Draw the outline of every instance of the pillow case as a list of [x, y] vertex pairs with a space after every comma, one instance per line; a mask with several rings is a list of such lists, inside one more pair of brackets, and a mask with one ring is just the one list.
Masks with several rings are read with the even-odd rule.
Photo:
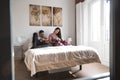
[[30, 38], [26, 40], [22, 45], [23, 52], [24, 52], [31, 48], [32, 46], [32, 38]]

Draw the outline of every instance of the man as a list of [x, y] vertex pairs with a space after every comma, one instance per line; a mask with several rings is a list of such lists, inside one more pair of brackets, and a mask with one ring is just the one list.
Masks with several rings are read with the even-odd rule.
[[38, 38], [40, 42], [39, 41], [39, 45], [43, 47], [48, 46], [49, 40], [44, 36], [44, 32], [45, 31], [41, 30], [39, 32], [39, 38]]

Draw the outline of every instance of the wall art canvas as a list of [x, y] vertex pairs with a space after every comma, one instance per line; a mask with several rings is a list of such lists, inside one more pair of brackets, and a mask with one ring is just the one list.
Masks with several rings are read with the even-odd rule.
[[52, 8], [48, 6], [42, 6], [42, 26], [52, 26]]
[[62, 8], [57, 7], [53, 7], [53, 26], [60, 26], [61, 28], [62, 24]]
[[40, 26], [41, 25], [40, 22], [40, 14], [41, 16], [40, 11], [40, 5], [33, 5], [31, 3], [29, 7], [30, 11], [29, 9], [30, 13], [29, 11], [30, 15], [30, 19], [28, 20], [30, 20], [29, 24], [31, 25], [29, 26]]

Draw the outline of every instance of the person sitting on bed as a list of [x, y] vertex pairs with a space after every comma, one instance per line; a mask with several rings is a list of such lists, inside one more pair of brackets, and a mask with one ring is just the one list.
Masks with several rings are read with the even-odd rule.
[[38, 35], [35, 31], [35, 33], [33, 33], [32, 42], [32, 48], [36, 48], [43, 47], [47, 47], [49, 45], [45, 44], [44, 45], [42, 44], [41, 43], [39, 38], [38, 40]]
[[44, 46], [48, 46], [49, 40], [44, 36], [44, 32], [45, 31], [41, 30], [39, 32], [39, 38], [38, 36], [39, 41], [39, 45], [43, 47]]
[[58, 28], [55, 28], [54, 32], [49, 35], [49, 43], [53, 46], [60, 46], [69, 45], [67, 41], [62, 40], [61, 33], [61, 29], [57, 27]]

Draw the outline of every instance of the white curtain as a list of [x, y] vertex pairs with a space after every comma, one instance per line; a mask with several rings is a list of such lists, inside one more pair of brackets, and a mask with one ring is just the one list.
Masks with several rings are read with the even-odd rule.
[[77, 41], [77, 45], [81, 45], [83, 42], [82, 35], [83, 37], [83, 26], [82, 28], [83, 24], [83, 2], [82, 4], [81, 2], [77, 4], [76, 7], [76, 29]]
[[[106, 1], [104, 0], [99, 0], [100, 2], [100, 8], [101, 6], [100, 12], [101, 10], [100, 14], [101, 12], [100, 25], [100, 37], [101, 37], [100, 41], [95, 41], [91, 40], [91, 38], [93, 35], [89, 32], [93, 31], [90, 29], [92, 29], [90, 25], [91, 24], [90, 21], [92, 16], [90, 14], [90, 9], [91, 9], [90, 7], [91, 1], [94, 2], [92, 1], [96, 1], [94, 0], [85, 0], [85, 1], [81, 3], [81, 2], [76, 5], [76, 35], [77, 45], [81, 45], [90, 46], [98, 50], [101, 61], [102, 59], [103, 64], [108, 65], [109, 65], [109, 38], [108, 40], [109, 36], [110, 35], [106, 35], [109, 34], [109, 29], [106, 28], [110, 28], [108, 27], [110, 26], [106, 27], [105, 15], [104, 17], [105, 13], [104, 12], [106, 11], [107, 5], [105, 9], [105, 6], [107, 4], [105, 4], [107, 0]], [[109, 15], [108, 13], [107, 15]]]

